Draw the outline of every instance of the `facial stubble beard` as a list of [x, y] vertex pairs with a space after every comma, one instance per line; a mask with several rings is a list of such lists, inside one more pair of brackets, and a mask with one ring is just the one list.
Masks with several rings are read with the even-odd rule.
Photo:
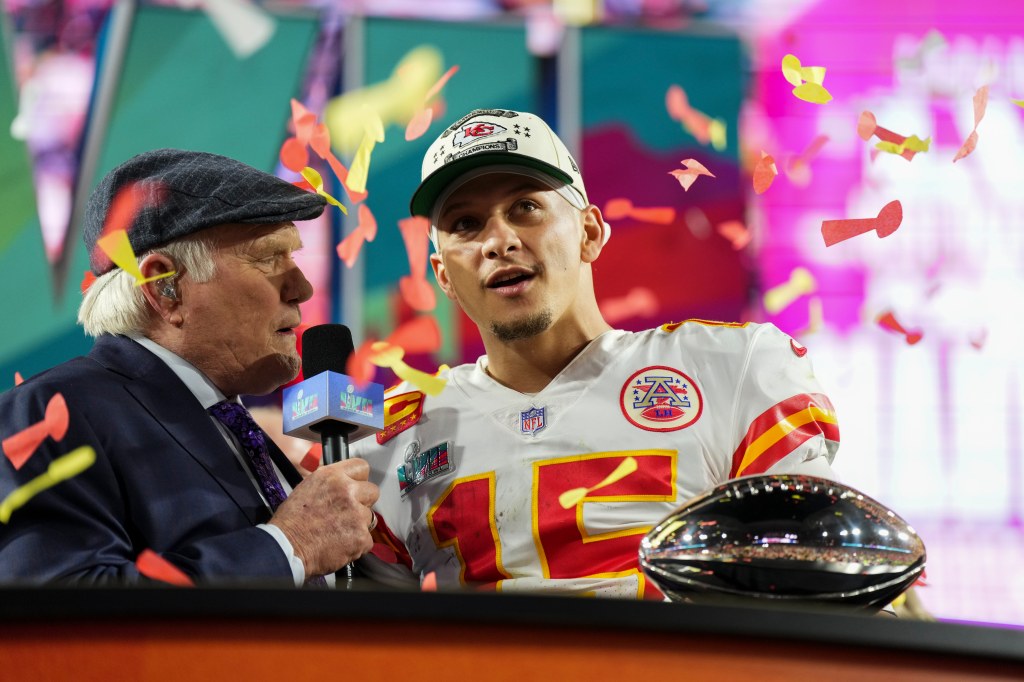
[[552, 324], [553, 316], [550, 310], [544, 310], [521, 319], [509, 322], [491, 322], [491, 332], [500, 342], [510, 342], [533, 337], [547, 330]]

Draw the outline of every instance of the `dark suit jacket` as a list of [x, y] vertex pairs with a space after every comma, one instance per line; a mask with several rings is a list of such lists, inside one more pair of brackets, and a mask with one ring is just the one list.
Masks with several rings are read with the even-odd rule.
[[[287, 559], [272, 536], [254, 525], [268, 521], [270, 514], [234, 453], [193, 394], [161, 360], [131, 339], [103, 335], [87, 357], [79, 357], [47, 371], [0, 395], [0, 439], [43, 420], [47, 403], [56, 392], [64, 394], [70, 417], [68, 432], [59, 443], [48, 437], [19, 471], [4, 457], [0, 457], [0, 499], [44, 471], [52, 460], [84, 444], [95, 448], [97, 460], [88, 470], [41, 493], [13, 513], [7, 526], [0, 525], [0, 581], [138, 582], [141, 578], [133, 562], [143, 549], [152, 549], [199, 581], [240, 580], [294, 584]], [[302, 479], [268, 437], [273, 460], [294, 487]]]

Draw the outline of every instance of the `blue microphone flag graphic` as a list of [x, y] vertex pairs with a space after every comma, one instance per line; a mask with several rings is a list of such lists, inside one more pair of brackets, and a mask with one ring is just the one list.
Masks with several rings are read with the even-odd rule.
[[319, 442], [322, 436], [311, 428], [324, 421], [343, 422], [358, 427], [349, 437], [354, 441], [375, 433], [384, 428], [384, 416], [383, 412], [384, 390], [382, 385], [372, 382], [358, 388], [355, 381], [347, 375], [330, 371], [324, 371], [285, 389], [282, 398], [284, 434], [312, 441]]

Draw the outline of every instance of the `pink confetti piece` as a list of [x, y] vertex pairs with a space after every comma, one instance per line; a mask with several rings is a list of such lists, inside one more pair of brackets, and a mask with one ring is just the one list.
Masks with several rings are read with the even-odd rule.
[[436, 308], [436, 296], [433, 286], [423, 277], [410, 276], [402, 276], [399, 281], [399, 291], [404, 301], [414, 310], [421, 312], [427, 312]]
[[441, 347], [442, 340], [440, 328], [436, 320], [433, 316], [422, 315], [412, 319], [402, 324], [388, 337], [387, 342], [393, 345], [400, 346], [410, 353], [430, 353], [438, 351]]
[[436, 572], [429, 572], [424, 578], [421, 584], [421, 591], [426, 592], [437, 592], [437, 579]]
[[24, 381], [24, 380], [20, 372], [16, 371], [15, 370], [14, 377], [14, 385], [17, 386], [21, 385]]
[[775, 178], [778, 174], [778, 170], [773, 157], [761, 150], [761, 158], [756, 165], [753, 174], [753, 186], [756, 194], [762, 194], [769, 189]]
[[627, 319], [636, 318], [653, 317], [659, 311], [659, 303], [653, 291], [645, 287], [634, 287], [626, 296], [606, 299], [599, 304], [601, 314], [608, 323], [613, 325]]
[[399, 220], [399, 226], [408, 255], [411, 275], [415, 278], [421, 279], [425, 277], [427, 264], [429, 245], [429, 236], [428, 232], [430, 225], [429, 219], [422, 216], [415, 216]]
[[[883, 142], [889, 143], [898, 147], [904, 146], [903, 150], [898, 154], [910, 162], [919, 150], [905, 148], [908, 138], [877, 125], [876, 117], [869, 111], [863, 111], [858, 118], [857, 131], [859, 136], [867, 142], [873, 135]], [[878, 157], [879, 150], [871, 149], [871, 161]]]
[[674, 176], [686, 192], [693, 184], [699, 175], [705, 175], [713, 178], [716, 177], [701, 164], [694, 159], [685, 159], [680, 162], [686, 167], [685, 170], [676, 169], [668, 173]]
[[887, 330], [903, 335], [908, 345], [913, 345], [919, 342], [923, 337], [923, 333], [919, 331], [908, 331], [898, 322], [891, 311], [886, 311], [877, 318], [878, 325]]
[[194, 583], [190, 577], [177, 567], [158, 554], [149, 549], [145, 549], [138, 557], [135, 563], [140, 574], [151, 579], [174, 585], [186, 587], [193, 587]]
[[10, 436], [2, 441], [2, 449], [16, 470], [20, 470], [27, 460], [31, 457], [46, 438], [51, 437], [56, 441], [62, 440], [66, 434], [69, 424], [69, 418], [66, 401], [61, 393], [55, 393], [48, 402], [44, 415], [44, 419]]
[[805, 187], [810, 183], [811, 177], [810, 164], [820, 151], [824, 144], [828, 142], [829, 138], [827, 135], [817, 135], [802, 153], [794, 157], [790, 157], [787, 161], [785, 168], [787, 176], [794, 185], [801, 187]]
[[405, 141], [411, 141], [417, 139], [426, 133], [433, 119], [433, 112], [431, 108], [427, 107], [422, 109], [416, 113], [406, 126], [405, 135]]
[[711, 142], [712, 133], [712, 119], [705, 114], [691, 107], [684, 90], [679, 85], [671, 85], [666, 94], [666, 108], [670, 118], [680, 122], [685, 130], [691, 134], [700, 144], [705, 145]]
[[364, 243], [373, 241], [377, 232], [377, 222], [366, 204], [360, 204], [358, 210], [359, 224], [337, 247], [337, 253], [340, 259], [345, 263], [348, 268], [352, 268], [359, 254]]
[[424, 102], [429, 102], [434, 96], [438, 94], [451, 78], [459, 69], [459, 65], [454, 65], [444, 74], [438, 80], [428, 91], [424, 98]]
[[978, 89], [973, 97], [974, 115], [974, 128], [958, 151], [953, 160], [954, 163], [972, 153], [976, 147], [978, 141], [977, 128], [985, 114], [987, 107], [989, 89], [987, 85]]
[[899, 200], [894, 200], [883, 207], [876, 218], [864, 219], [852, 219], [830, 220], [823, 221], [821, 230], [824, 241], [827, 247], [875, 229], [879, 238], [883, 238], [894, 233], [900, 225], [903, 217], [902, 206]]
[[988, 329], [982, 329], [968, 337], [971, 346], [977, 350], [982, 350], [987, 339], [988, 333]]
[[751, 234], [745, 225], [741, 221], [734, 220], [724, 222], [716, 226], [716, 230], [720, 235], [731, 243], [733, 249], [740, 250], [747, 246], [751, 239]]

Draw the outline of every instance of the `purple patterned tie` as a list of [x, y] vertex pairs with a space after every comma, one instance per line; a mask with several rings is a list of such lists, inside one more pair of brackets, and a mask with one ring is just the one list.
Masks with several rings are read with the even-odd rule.
[[[208, 412], [229, 430], [237, 439], [245, 455], [251, 464], [256, 478], [263, 493], [273, 512], [286, 498], [286, 494], [273, 468], [269, 454], [265, 436], [246, 408], [234, 401], [226, 400], [209, 407]], [[305, 584], [310, 586], [327, 587], [325, 577], [317, 575], [309, 578]]]
[[250, 463], [260, 488], [273, 511], [286, 499], [286, 494], [273, 468], [264, 434], [244, 407], [236, 402], [227, 400], [218, 403], [209, 408], [208, 412], [225, 426], [237, 439], [244, 454]]

